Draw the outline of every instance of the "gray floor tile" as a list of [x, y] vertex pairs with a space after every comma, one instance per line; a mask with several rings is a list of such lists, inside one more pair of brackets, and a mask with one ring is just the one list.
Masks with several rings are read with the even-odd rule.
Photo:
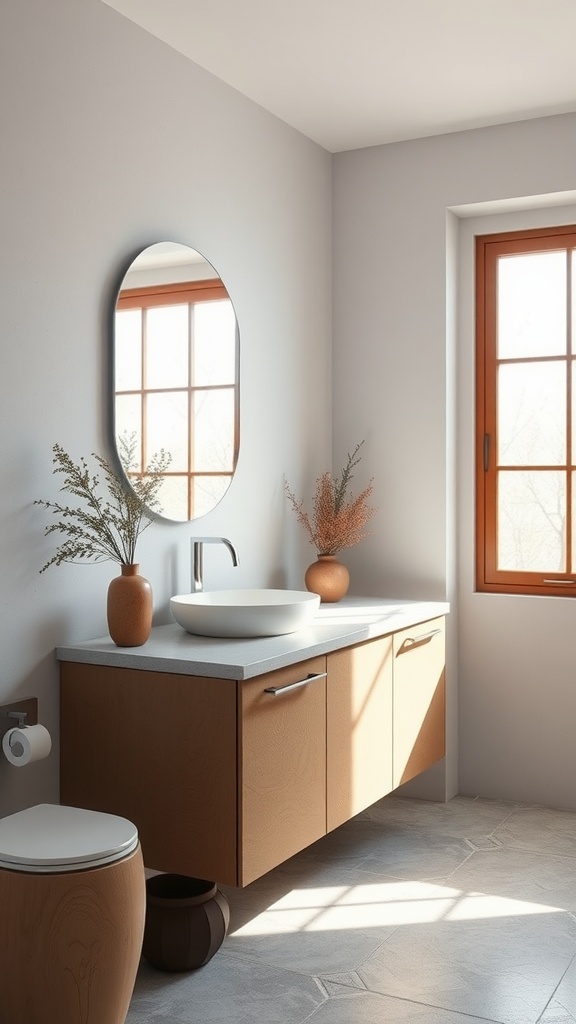
[[550, 1007], [546, 1011], [549, 1016], [544, 1015], [542, 1021], [546, 1024], [556, 1024], [556, 1021], [564, 1023], [565, 1020], [571, 1022], [576, 1020], [576, 958], [570, 965], [554, 994]]
[[513, 916], [460, 921], [446, 920], [437, 922], [434, 926], [416, 926], [400, 929], [357, 971], [368, 989], [389, 995], [407, 997], [415, 1001], [510, 1024], [536, 1024], [576, 953], [576, 922], [568, 915], [561, 913], [517, 917]]
[[361, 867], [376, 873], [405, 878], [433, 878], [446, 876], [470, 856], [474, 849], [465, 840], [449, 833], [419, 827], [416, 819], [408, 825], [401, 823], [390, 823], [360, 818], [347, 823], [323, 838], [294, 859], [303, 864], [308, 862], [333, 864], [337, 862], [348, 868]]
[[302, 1024], [325, 999], [325, 995], [313, 979], [263, 965], [241, 961], [219, 952], [207, 965], [195, 971], [181, 974], [170, 974], [157, 971], [142, 960], [135, 992], [125, 1024], [206, 1024]]
[[329, 974], [355, 969], [392, 934], [397, 924], [384, 903], [375, 897], [375, 876], [359, 867], [354, 870], [340, 862], [332, 864], [309, 864], [306, 871], [299, 870], [292, 875], [292, 887], [282, 886], [262, 910], [262, 889], [270, 895], [269, 882], [252, 884], [247, 905], [260, 908], [260, 914], [247, 913], [243, 894], [227, 892], [231, 908], [231, 926], [223, 948], [227, 955], [251, 959], [311, 975]]
[[443, 804], [430, 801], [388, 796], [358, 816], [370, 820], [376, 820], [389, 825], [402, 824], [458, 837], [472, 838], [476, 835], [489, 835], [497, 828], [503, 825], [512, 813], [520, 806], [516, 803], [478, 798], [458, 796]]
[[[315, 1012], [305, 1024], [480, 1024], [478, 1017], [472, 1017], [428, 1006], [424, 1006], [398, 999], [381, 996], [371, 993], [346, 994], [331, 999]], [[491, 1024], [484, 1018], [484, 1024]]]
[[576, 1018], [571, 1014], [566, 1012], [564, 1008], [553, 999], [551, 1004], [544, 1012], [538, 1023], [539, 1024], [575, 1024]]
[[[545, 856], [540, 853], [501, 847], [494, 851], [479, 851], [463, 865], [454, 871], [448, 880], [451, 885], [465, 893], [475, 892], [502, 901], [503, 912], [506, 900], [513, 900], [521, 903], [541, 905], [543, 911], [563, 910], [576, 913], [576, 859], [563, 856]], [[517, 913], [530, 913], [529, 907], [517, 906]]]
[[494, 834], [503, 846], [554, 855], [564, 855], [576, 858], [576, 812], [533, 807], [517, 808], [496, 830]]
[[346, 994], [348, 989], [358, 989], [366, 992], [366, 987], [356, 972], [346, 972], [348, 973], [336, 974], [329, 976], [322, 976], [320, 979], [322, 986], [329, 996], [340, 995]]

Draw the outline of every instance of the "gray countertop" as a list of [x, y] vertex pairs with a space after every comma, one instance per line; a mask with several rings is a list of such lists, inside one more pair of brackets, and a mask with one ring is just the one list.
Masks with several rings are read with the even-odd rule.
[[136, 648], [120, 648], [107, 636], [71, 645], [59, 646], [56, 650], [57, 658], [62, 661], [162, 672], [239, 680], [247, 679], [367, 640], [402, 630], [449, 613], [448, 603], [353, 597], [347, 597], [336, 604], [322, 604], [309, 626], [295, 633], [274, 637], [243, 639], [223, 639], [190, 635], [175, 623], [154, 627], [146, 644]]

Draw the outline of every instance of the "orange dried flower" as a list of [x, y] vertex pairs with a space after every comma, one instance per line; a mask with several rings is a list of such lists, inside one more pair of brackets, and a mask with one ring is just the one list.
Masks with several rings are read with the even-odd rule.
[[365, 527], [378, 509], [369, 505], [368, 500], [373, 490], [372, 479], [366, 488], [356, 497], [348, 496], [348, 489], [352, 476], [352, 470], [360, 461], [359, 450], [364, 442], [362, 440], [356, 447], [352, 454], [348, 453], [347, 462], [339, 477], [333, 477], [329, 471], [324, 473], [317, 479], [311, 514], [305, 511], [303, 499], [297, 499], [285, 481], [285, 492], [296, 514], [298, 521], [305, 529], [318, 554], [334, 554], [343, 549], [355, 545], [368, 535]]

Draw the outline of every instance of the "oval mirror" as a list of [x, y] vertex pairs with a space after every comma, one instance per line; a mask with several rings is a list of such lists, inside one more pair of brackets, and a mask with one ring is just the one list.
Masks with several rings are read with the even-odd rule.
[[133, 260], [122, 282], [115, 306], [113, 360], [113, 433], [117, 454], [128, 483], [143, 476], [161, 460], [162, 480], [154, 513], [172, 521], [187, 521], [205, 515], [217, 505], [230, 485], [237, 462], [239, 442], [239, 338], [235, 313], [224, 284], [212, 266], [195, 250], [179, 243], [161, 242], [147, 247]]

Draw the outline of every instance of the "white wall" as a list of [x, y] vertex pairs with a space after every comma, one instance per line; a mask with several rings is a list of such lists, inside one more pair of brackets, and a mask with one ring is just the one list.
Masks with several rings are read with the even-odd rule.
[[459, 792], [576, 808], [576, 745], [572, 736], [576, 720], [575, 645], [576, 603], [570, 600], [475, 594], [472, 573], [473, 452], [472, 443], [472, 332], [470, 293], [456, 317], [455, 298], [466, 281], [458, 280], [459, 243], [458, 218], [476, 211], [475, 203], [528, 208], [546, 203], [548, 194], [568, 192], [576, 187], [576, 115], [566, 115], [340, 154], [334, 160], [334, 444], [336, 461], [358, 435], [367, 437], [365, 457], [376, 480], [376, 499], [381, 508], [378, 533], [348, 555], [355, 587], [367, 593], [451, 599], [454, 610], [449, 619], [449, 756], [443, 771], [433, 771], [422, 794], [439, 797]]
[[0, 6], [0, 335], [1, 357], [0, 390], [0, 631], [1, 643], [0, 702], [37, 694], [42, 719], [55, 735], [55, 750], [48, 760], [19, 770], [0, 760], [0, 814], [58, 796], [58, 687], [55, 645], [105, 634], [106, 588], [117, 568], [112, 564], [54, 567], [40, 577], [38, 570], [54, 550], [54, 540], [43, 536], [46, 514], [33, 500], [56, 498], [58, 479], [52, 476], [51, 446], [58, 441], [76, 458], [96, 451], [109, 456], [106, 385], [111, 303], [123, 273], [136, 250], [166, 238], [195, 246], [218, 268], [236, 307], [241, 337], [241, 448], [237, 474], [221, 506], [194, 525], [155, 524], [142, 537], [138, 551], [142, 571], [153, 584], [157, 622], [168, 621], [167, 598], [189, 585], [189, 538], [195, 533], [228, 535], [237, 546], [242, 565], [234, 570], [225, 549], [211, 548], [204, 562], [209, 585], [300, 585], [311, 553], [282, 495], [284, 473], [299, 491], [329, 464], [331, 409], [330, 296], [330, 155], [96, 0], [21, 0]]
[[[373, 473], [379, 513], [373, 536], [345, 554], [357, 593], [450, 599], [450, 757], [445, 769], [429, 772], [425, 794], [440, 797], [457, 790], [575, 808], [574, 601], [477, 595], [472, 581], [471, 323], [466, 294], [456, 321], [454, 308], [459, 238], [465, 248], [470, 228], [457, 219], [476, 205], [563, 192], [576, 188], [576, 118], [570, 115], [330, 156], [96, 0], [19, 0], [0, 9], [0, 271], [1, 421], [0, 566], [1, 701], [37, 694], [43, 719], [57, 738], [58, 690], [55, 645], [105, 633], [105, 592], [115, 566], [66, 566], [37, 574], [54, 547], [42, 534], [46, 516], [33, 500], [55, 496], [57, 483], [51, 472], [51, 445], [57, 440], [76, 456], [110, 452], [105, 387], [112, 296], [133, 253], [148, 243], [166, 238], [194, 245], [218, 268], [233, 297], [241, 329], [241, 451], [237, 476], [221, 506], [195, 526], [157, 524], [144, 535], [138, 551], [143, 570], [154, 586], [157, 622], [168, 621], [167, 599], [189, 581], [188, 544], [193, 532], [229, 534], [239, 548], [241, 567], [233, 571], [224, 550], [207, 551], [206, 574], [211, 585], [300, 584], [311, 553], [282, 497], [284, 473], [299, 493], [329, 464], [333, 396], [335, 467], [358, 440], [367, 438], [357, 484]], [[19, 770], [0, 760], [0, 814], [57, 795], [57, 742], [50, 760]], [[330, 395], [331, 162], [334, 170], [335, 288], [334, 391]], [[460, 731], [460, 779], [454, 752]]]

